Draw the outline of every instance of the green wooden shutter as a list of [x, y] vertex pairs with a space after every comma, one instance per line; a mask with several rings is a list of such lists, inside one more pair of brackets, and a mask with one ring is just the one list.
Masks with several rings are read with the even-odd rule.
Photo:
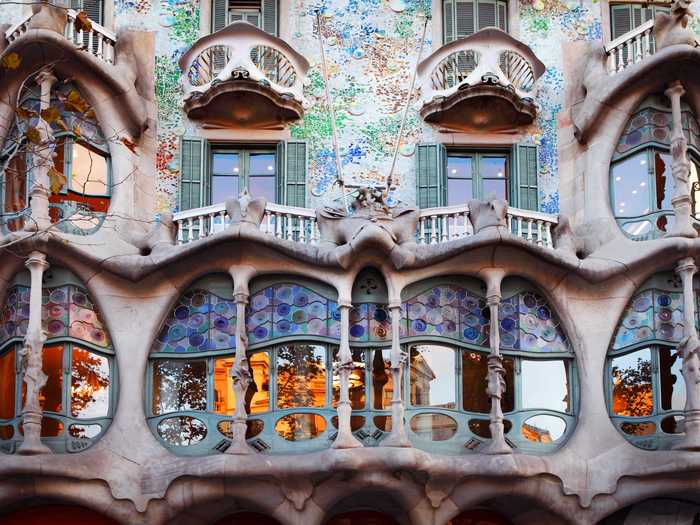
[[205, 153], [204, 141], [200, 138], [185, 138], [183, 137], [181, 141], [180, 156], [180, 168], [181, 172], [180, 183], [180, 205], [179, 207], [181, 211], [201, 207], [204, 203], [204, 194], [206, 187], [204, 179]]
[[454, 32], [454, 21], [453, 0], [443, 0], [443, 44], [447, 44], [455, 39]]
[[441, 144], [421, 144], [417, 146], [416, 157], [416, 202], [419, 208], [426, 208], [435, 207], [443, 205], [446, 201], [444, 173], [445, 147]]
[[627, 5], [615, 5], [611, 7], [611, 27], [612, 39], [614, 40], [632, 30], [632, 13], [631, 6]]
[[538, 150], [537, 146], [527, 145], [516, 145], [514, 149], [514, 178], [512, 186], [512, 194], [511, 204], [519, 208], [528, 210], [539, 211], [538, 186]]
[[479, 0], [478, 3], [477, 15], [478, 19], [477, 30], [480, 30], [491, 27], [497, 27], [497, 15], [496, 2], [493, 0]]
[[470, 35], [475, 32], [475, 16], [474, 1], [470, 0], [455, 0], [455, 34], [456, 38], [462, 38]]
[[278, 177], [278, 201], [283, 204], [291, 206], [306, 207], [306, 168], [307, 164], [306, 149], [306, 142], [302, 141], [287, 141], [278, 145], [278, 155], [282, 162], [283, 170]]
[[278, 36], [278, 0], [262, 0], [262, 29], [266, 32], [275, 36]]
[[497, 12], [498, 18], [497, 23], [497, 27], [504, 31], [508, 32], [507, 2], [499, 1], [497, 3]]
[[228, 25], [227, 17], [228, 5], [228, 0], [213, 0], [212, 9], [212, 32], [218, 31], [222, 29]]

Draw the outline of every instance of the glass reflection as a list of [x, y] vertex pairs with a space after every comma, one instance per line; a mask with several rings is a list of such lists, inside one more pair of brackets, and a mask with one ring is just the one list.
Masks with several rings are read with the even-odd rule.
[[480, 158], [480, 169], [482, 180], [482, 194], [484, 198], [489, 199], [493, 197], [503, 199], [507, 199], [507, 165], [506, 158], [501, 156], [498, 157], [490, 156]]
[[668, 153], [656, 151], [654, 155], [654, 162], [656, 182], [656, 197], [655, 201], [657, 209], [671, 209], [671, 199], [673, 195], [674, 187], [673, 178], [671, 174], [672, 156]]
[[[64, 424], [59, 420], [52, 418], [46, 417], [42, 417], [41, 422], [41, 430], [40, 437], [59, 437], [63, 434]], [[23, 424], [21, 421], [18, 426], [19, 431], [20, 435], [24, 435], [23, 430]]]
[[613, 358], [611, 362], [611, 375], [613, 383], [612, 399], [613, 403], [613, 414], [627, 416], [646, 416], [651, 415], [653, 408], [653, 400], [651, 360], [651, 352], [649, 348], [645, 348], [622, 356]]
[[452, 348], [436, 345], [418, 345], [410, 347], [410, 401], [413, 406], [434, 406], [446, 408], [456, 408], [456, 381], [455, 354]]
[[411, 430], [421, 438], [433, 441], [444, 441], [450, 439], [456, 434], [458, 425], [454, 419], [444, 414], [418, 414], [410, 420]]
[[233, 379], [230, 374], [234, 359], [232, 356], [227, 358], [216, 359], [214, 366], [214, 412], [218, 414], [231, 415], [235, 414], [235, 395], [233, 389]]
[[[153, 365], [153, 392], [152, 411], [154, 415], [177, 411], [190, 410], [206, 410], [206, 397], [207, 387], [206, 374], [207, 370], [206, 361], [202, 360], [156, 360]], [[174, 421], [166, 425], [175, 425], [175, 418], [170, 418]]]
[[166, 443], [176, 446], [187, 446], [195, 444], [205, 438], [207, 434], [207, 429], [205, 424], [198, 419], [188, 416], [178, 416], [162, 420], [158, 425], [157, 430], [159, 435]]
[[302, 441], [316, 438], [326, 429], [326, 422], [324, 418], [317, 414], [301, 413], [297, 413], [284, 416], [278, 420], [275, 426], [275, 430], [280, 436], [289, 441]]
[[628, 157], [614, 165], [612, 169], [612, 175], [614, 195], [614, 214], [618, 217], [632, 217], [644, 215], [650, 212], [650, 196], [649, 169], [646, 151]]
[[[364, 360], [364, 353], [362, 350], [354, 349], [351, 351], [353, 363], [353, 367], [349, 376], [349, 395], [351, 406], [353, 410], [360, 410], [365, 408], [366, 398], [366, 368]], [[334, 367], [333, 382], [332, 388], [333, 390], [333, 407], [336, 408], [340, 397], [340, 378]], [[339, 363], [339, 349], [333, 349], [333, 358], [334, 366]]]
[[15, 370], [16, 366], [15, 361], [15, 351], [11, 350], [0, 356], [0, 419], [12, 419], [15, 415], [15, 397], [16, 393]]
[[473, 198], [473, 158], [462, 156], [448, 156], [447, 163], [447, 206], [463, 204]]
[[564, 412], [568, 412], [570, 408], [568, 382], [568, 370], [564, 361], [560, 360], [545, 361], [541, 360], [521, 360], [521, 367], [522, 408], [527, 409], [533, 408], [548, 409]]
[[0, 425], [0, 439], [3, 440], [8, 440], [12, 438], [14, 434], [14, 427], [11, 425]]
[[70, 179], [70, 187], [73, 191], [88, 195], [106, 195], [109, 193], [108, 186], [108, 161], [103, 155], [80, 143], [74, 142], [72, 145], [72, 159]]
[[372, 376], [373, 408], [377, 410], [384, 410], [391, 408], [391, 401], [393, 394], [393, 383], [391, 371], [391, 353], [390, 349], [378, 349], [373, 351], [372, 366]]
[[645, 422], [637, 423], [625, 422], [620, 425], [620, 429], [626, 434], [636, 436], [645, 436], [654, 434], [656, 430], [656, 425], [652, 422]]
[[303, 344], [279, 346], [277, 352], [277, 406], [281, 408], [304, 407], [325, 407], [326, 391], [325, 347], [319, 345]]
[[253, 380], [247, 390], [245, 403], [248, 414], [267, 412], [270, 408], [270, 360], [268, 352], [259, 352], [249, 356], [248, 359], [250, 373]]
[[[47, 412], [61, 412], [62, 408], [63, 364], [63, 345], [51, 345], [43, 347], [43, 371], [47, 376], [47, 380], [45, 385], [40, 392], [40, 404], [43, 410]], [[26, 392], [26, 384], [23, 383], [23, 402]]]
[[374, 425], [380, 430], [387, 433], [391, 432], [392, 426], [391, 416], [374, 416], [373, 421]]
[[667, 416], [661, 421], [660, 425], [663, 432], [669, 434], [676, 434], [685, 432], [684, 425], [684, 416]]
[[[463, 407], [465, 411], [488, 413], [491, 407], [491, 401], [486, 391], [486, 382], [488, 367], [487, 355], [479, 352], [462, 351], [462, 373]], [[505, 370], [506, 390], [501, 400], [502, 412], [511, 412], [514, 408], [514, 359], [506, 357], [503, 361]]]
[[668, 347], [659, 347], [659, 354], [660, 391], [661, 405], [662, 410], [684, 410], [686, 401], [686, 390], [684, 380], [681, 372], [682, 360], [680, 356], [675, 349]]
[[71, 381], [71, 416], [81, 418], [89, 418], [104, 417], [108, 415], [109, 407], [109, 387], [110, 381], [109, 362], [107, 357], [98, 355], [77, 347], [73, 347], [72, 352]]
[[89, 439], [97, 437], [101, 431], [101, 425], [85, 425], [71, 424], [68, 429], [68, 433], [72, 438], [83, 439]]
[[565, 431], [566, 427], [566, 423], [561, 418], [549, 415], [537, 415], [528, 419], [522, 424], [521, 431], [522, 435], [527, 439], [534, 442], [543, 443], [551, 443], [556, 441], [561, 438]]

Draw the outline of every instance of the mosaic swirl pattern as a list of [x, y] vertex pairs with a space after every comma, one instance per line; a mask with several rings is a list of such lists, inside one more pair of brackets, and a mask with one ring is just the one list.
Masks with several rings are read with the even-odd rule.
[[104, 326], [101, 321], [96, 307], [85, 291], [73, 285], [65, 285], [57, 288], [44, 289], [42, 295], [43, 318], [49, 339], [67, 336], [89, 342], [101, 347], [109, 347], [111, 344]]
[[0, 316], [0, 346], [7, 340], [18, 337], [23, 337], [26, 333], [29, 316], [29, 288], [22, 286], [16, 286], [8, 290], [8, 294]]
[[306, 335], [340, 339], [340, 315], [337, 303], [301, 285], [285, 283], [268, 287], [251, 296], [247, 316], [247, 328], [249, 343], [254, 344], [284, 337]]
[[[657, 143], [670, 145], [670, 128], [672, 116], [670, 110], [666, 112], [655, 108], [645, 108], [637, 113], [631, 118], [619, 140], [616, 150], [615, 155], [619, 156], [624, 154], [639, 145], [647, 143]], [[700, 149], [700, 127], [688, 110], [682, 112], [682, 121], [684, 134], [690, 146]]]
[[168, 317], [153, 347], [153, 352], [180, 353], [187, 353], [218, 350], [226, 350], [235, 348], [236, 308], [234, 301], [221, 298], [210, 292], [200, 289], [194, 289], [183, 294], [178, 303]]
[[484, 299], [460, 287], [452, 285], [443, 285], [431, 288], [408, 300], [404, 304], [405, 316], [403, 335], [410, 337], [428, 336], [433, 337], [445, 337], [481, 346], [489, 346], [489, 311]]
[[653, 289], [636, 294], [625, 310], [614, 340], [613, 349], [619, 349], [646, 341], [657, 340], [673, 342], [679, 342], [682, 337], [683, 327], [683, 297], [681, 292], [672, 292]]
[[535, 292], [525, 291], [503, 300], [499, 309], [500, 336], [502, 349], [526, 351], [542, 353], [571, 352], [571, 347], [562, 329], [558, 318], [543, 296]]
[[387, 305], [368, 303], [363, 303], [353, 307], [350, 312], [350, 342], [376, 342], [389, 341], [391, 338], [391, 324], [390, 313]]

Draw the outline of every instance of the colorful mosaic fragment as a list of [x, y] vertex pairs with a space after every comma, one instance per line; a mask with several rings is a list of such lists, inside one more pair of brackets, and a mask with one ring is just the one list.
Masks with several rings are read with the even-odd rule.
[[304, 286], [286, 283], [268, 287], [258, 292], [251, 297], [247, 315], [247, 328], [249, 343], [253, 344], [284, 337], [304, 335], [326, 337], [340, 339], [340, 317], [336, 303]]
[[391, 323], [390, 312], [387, 305], [368, 303], [362, 303], [353, 307], [350, 312], [350, 342], [376, 342], [389, 341], [391, 338]]
[[683, 327], [683, 297], [681, 292], [671, 292], [653, 289], [644, 291], [635, 295], [631, 302], [626, 308], [616, 334], [613, 345], [613, 349], [618, 349], [647, 341], [657, 340], [673, 342], [679, 342], [682, 337]]
[[[671, 137], [670, 130], [672, 116], [670, 110], [664, 111], [655, 108], [649, 107], [640, 111], [631, 118], [619, 140], [615, 154], [616, 158], [638, 146], [647, 143], [656, 143], [670, 146]], [[682, 119], [684, 134], [690, 146], [700, 149], [700, 128], [697, 122], [688, 111], [683, 111]]]
[[517, 350], [539, 352], [571, 352], [569, 343], [561, 328], [559, 320], [548, 304], [544, 297], [534, 292], [529, 291], [518, 294], [518, 335]]
[[26, 333], [29, 314], [29, 288], [22, 286], [16, 286], [8, 290], [6, 301], [0, 314], [0, 346], [7, 340], [18, 337], [23, 337]]
[[236, 307], [234, 301], [221, 298], [205, 290], [195, 289], [187, 292], [183, 295], [168, 317], [153, 347], [154, 352], [186, 353], [219, 350], [235, 349]]

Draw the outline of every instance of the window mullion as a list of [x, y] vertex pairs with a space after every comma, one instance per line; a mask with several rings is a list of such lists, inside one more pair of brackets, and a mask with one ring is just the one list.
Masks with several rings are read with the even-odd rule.
[[214, 374], [215, 370], [214, 362], [215, 364], [215, 357], [211, 356], [206, 358], [207, 372], [207, 383], [206, 406], [206, 411], [210, 413], [214, 413], [215, 409], [214, 404], [215, 390], [214, 386], [215, 380]]
[[472, 158], [473, 160], [472, 183], [472, 194], [475, 199], [482, 200], [482, 191], [481, 168], [481, 154], [475, 153]]
[[[72, 348], [72, 343], [63, 343], [62, 369], [63, 368], [62, 372], [64, 384], [62, 393], [64, 397], [64, 400], [62, 413], [66, 416], [71, 417], [72, 415], [72, 407], [71, 384], [72, 379], [71, 374]], [[67, 428], [63, 430], [67, 433]]]
[[650, 346], [651, 354], [651, 370], [652, 392], [653, 400], [651, 416], [657, 416], [661, 411], [660, 397], [659, 364], [659, 349], [657, 345]]

